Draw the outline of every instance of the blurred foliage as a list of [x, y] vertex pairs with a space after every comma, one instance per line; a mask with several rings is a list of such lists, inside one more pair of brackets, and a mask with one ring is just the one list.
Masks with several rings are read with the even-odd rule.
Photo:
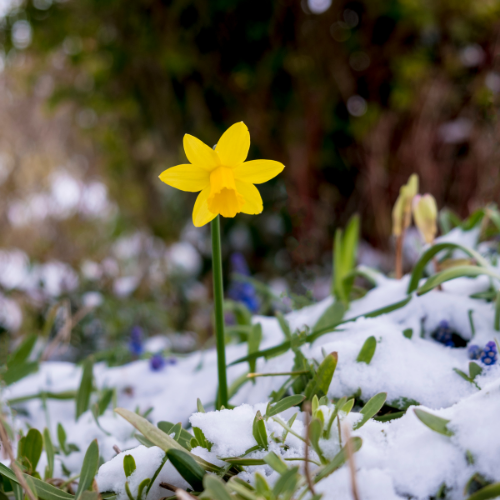
[[[146, 224], [159, 236], [174, 240], [188, 217], [192, 203], [156, 180], [162, 169], [185, 161], [180, 146], [183, 133], [188, 132], [211, 144], [228, 125], [243, 119], [249, 126], [252, 138], [251, 158], [273, 158], [286, 164], [284, 176], [262, 189], [266, 212], [260, 218], [237, 217], [250, 225], [255, 256], [273, 255], [285, 244], [287, 253], [267, 264], [284, 273], [294, 264], [316, 264], [330, 247], [333, 230], [355, 211], [361, 212], [364, 234], [378, 245], [386, 246], [390, 232], [390, 210], [399, 187], [412, 171], [419, 173], [424, 189], [433, 192], [440, 206], [446, 204], [463, 214], [472, 206], [498, 197], [497, 162], [497, 104], [500, 85], [498, 50], [498, 18], [500, 2], [468, 0], [374, 0], [337, 2], [320, 15], [310, 11], [306, 0], [261, 1], [257, 0], [138, 0], [125, 5], [119, 0], [32, 0], [14, 9], [3, 24], [3, 42], [8, 62], [22, 52], [33, 58], [29, 75], [34, 89], [46, 77], [53, 83], [49, 99], [52, 106], [72, 105], [74, 121], [98, 146], [98, 161], [113, 195], [121, 206], [121, 227]], [[22, 37], [26, 20], [32, 29], [30, 46]], [[226, 231], [239, 222], [226, 220]]]

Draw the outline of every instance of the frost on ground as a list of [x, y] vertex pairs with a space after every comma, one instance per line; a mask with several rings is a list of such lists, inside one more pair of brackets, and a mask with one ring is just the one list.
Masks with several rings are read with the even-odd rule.
[[[479, 474], [490, 482], [500, 481], [500, 434], [497, 430], [500, 411], [500, 366], [479, 363], [483, 372], [468, 381], [457, 372], [469, 373], [468, 345], [476, 344], [482, 347], [500, 337], [494, 326], [494, 304], [470, 296], [490, 289], [490, 278], [481, 277], [473, 279], [458, 278], [422, 296], [413, 295], [407, 305], [390, 313], [371, 318], [360, 317], [300, 348], [305, 357], [321, 362], [327, 353], [338, 352], [338, 364], [327, 395], [329, 400], [356, 396], [356, 401], [365, 403], [378, 393], [387, 392], [386, 404], [394, 410], [408, 410], [401, 418], [385, 421], [369, 420], [359, 428], [361, 403], [350, 412], [340, 412], [343, 426], [349, 425], [351, 436], [362, 438], [362, 446], [354, 456], [359, 493], [361, 500], [428, 499], [440, 493], [452, 500], [465, 498], [464, 489], [472, 475]], [[238, 457], [260, 459], [273, 451], [289, 466], [299, 466], [303, 471], [305, 416], [296, 406], [265, 420], [269, 449], [254, 449], [257, 443], [251, 429], [258, 409], [264, 416], [271, 393], [279, 390], [288, 377], [282, 376], [257, 378], [244, 384], [230, 400], [236, 408], [198, 413], [196, 403], [198, 397], [207, 410], [214, 407], [216, 380], [216, 353], [212, 350], [192, 354], [158, 372], [151, 372], [147, 361], [137, 361], [121, 367], [108, 368], [101, 364], [95, 366], [94, 375], [97, 388], [117, 388], [116, 405], [142, 414], [152, 407], [148, 418], [155, 424], [160, 421], [181, 422], [185, 428], [200, 428], [210, 445], [194, 447], [191, 452], [218, 466], [225, 465], [221, 458]], [[128, 499], [124, 484], [127, 480], [134, 499], [142, 479], [152, 478], [162, 462], [165, 453], [157, 447], [138, 446], [133, 427], [109, 409], [97, 421], [89, 410], [75, 422], [75, 401], [42, 400], [37, 398], [12, 405], [19, 411], [13, 421], [18, 428], [47, 426], [55, 437], [58, 423], [63, 423], [68, 439], [80, 449], [56, 461], [57, 474], [79, 472], [85, 450], [92, 439], [97, 439], [104, 462], [97, 477], [100, 491], [114, 491], [120, 500]], [[46, 391], [55, 393], [77, 389], [81, 376], [81, 370], [71, 363], [43, 363], [39, 372], [3, 390], [2, 399], [10, 400]], [[409, 277], [397, 281], [378, 276], [376, 287], [352, 304], [344, 319], [353, 318], [405, 299]], [[343, 466], [318, 483], [315, 490], [327, 499], [351, 499], [351, 476], [347, 466]], [[184, 488], [190, 487], [167, 460], [154, 482], [146, 498], [156, 500], [174, 493], [160, 487], [161, 482]], [[313, 327], [332, 301], [327, 299], [320, 303], [286, 315], [292, 330]], [[260, 350], [277, 345], [286, 340], [276, 318], [254, 317], [252, 322], [262, 324], [263, 337]], [[256, 371], [262, 373], [293, 371], [294, 353], [289, 351], [266, 361], [263, 357], [257, 361]], [[268, 464], [242, 466], [241, 478], [253, 485], [257, 471], [273, 485], [280, 476]], [[340, 451], [343, 431], [334, 426], [328, 438], [319, 440], [319, 451], [330, 460]], [[416, 407], [447, 421], [448, 436], [441, 434], [424, 425], [414, 412]], [[365, 340], [373, 336], [377, 347], [370, 363], [356, 362]], [[228, 363], [247, 355], [247, 345], [227, 346]], [[230, 384], [248, 373], [248, 362], [229, 367]], [[125, 453], [135, 457], [137, 468], [129, 478], [124, 477], [123, 460]], [[453, 347], [435, 336], [443, 324], [458, 340]], [[317, 450], [310, 449], [311, 475], [319, 470], [321, 459]], [[326, 422], [334, 409], [330, 403], [319, 408]], [[298, 413], [285, 437], [282, 423], [289, 422], [294, 413]], [[38, 470], [44, 470], [46, 459], [42, 457]], [[113, 446], [125, 451], [117, 454]]]

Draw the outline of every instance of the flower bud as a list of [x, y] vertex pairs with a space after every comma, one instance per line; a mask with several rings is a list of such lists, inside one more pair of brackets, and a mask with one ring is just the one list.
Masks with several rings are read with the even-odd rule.
[[436, 202], [433, 196], [429, 194], [421, 195], [416, 196], [413, 202], [413, 214], [415, 222], [425, 242], [429, 244], [432, 244], [437, 233], [437, 214], [438, 214]]
[[412, 174], [409, 179], [406, 185], [403, 185], [400, 189], [400, 193], [394, 206], [392, 214], [393, 222], [393, 235], [398, 237], [410, 226], [411, 222], [412, 201], [418, 192], [418, 177], [416, 174]]

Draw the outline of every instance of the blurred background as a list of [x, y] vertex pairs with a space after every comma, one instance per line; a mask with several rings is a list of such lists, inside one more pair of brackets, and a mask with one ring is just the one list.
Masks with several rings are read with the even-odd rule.
[[[329, 294], [333, 233], [355, 213], [361, 214], [361, 262], [386, 272], [393, 271], [392, 208], [400, 187], [414, 171], [420, 175], [421, 191], [433, 193], [440, 208], [447, 207], [463, 218], [484, 203], [499, 201], [498, 103], [500, 92], [500, 0], [335, 0], [134, 0], [1, 0], [0, 9], [0, 321], [4, 346], [12, 333], [38, 332], [57, 341], [49, 356], [75, 360], [97, 350], [117, 364], [139, 355], [122, 341], [162, 337], [173, 350], [184, 351], [211, 341], [211, 289], [209, 227], [194, 229], [190, 219], [195, 196], [172, 189], [157, 180], [163, 169], [185, 162], [181, 137], [188, 132], [212, 146], [228, 126], [243, 119], [251, 133], [250, 159], [275, 159], [287, 165], [282, 175], [259, 187], [264, 201], [264, 214], [223, 220], [226, 294], [253, 312], [270, 313], [275, 309], [289, 310], [318, 300]], [[243, 274], [257, 281], [240, 281]]]

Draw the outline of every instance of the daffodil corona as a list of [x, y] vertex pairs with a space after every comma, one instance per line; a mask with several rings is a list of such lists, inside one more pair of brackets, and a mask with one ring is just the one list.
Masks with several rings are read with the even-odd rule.
[[284, 168], [283, 164], [270, 160], [255, 160], [246, 162], [250, 144], [250, 135], [247, 127], [242, 121], [230, 127], [222, 136], [214, 149], [211, 148], [195, 137], [185, 134], [183, 143], [185, 152], [190, 164], [183, 164], [165, 170], [159, 177], [164, 183], [180, 190], [194, 192], [200, 191], [193, 209], [193, 224], [198, 227], [205, 225], [219, 214], [225, 217], [235, 217], [237, 213], [258, 214], [262, 212], [263, 206], [261, 195], [255, 185], [266, 182], [280, 173]]

